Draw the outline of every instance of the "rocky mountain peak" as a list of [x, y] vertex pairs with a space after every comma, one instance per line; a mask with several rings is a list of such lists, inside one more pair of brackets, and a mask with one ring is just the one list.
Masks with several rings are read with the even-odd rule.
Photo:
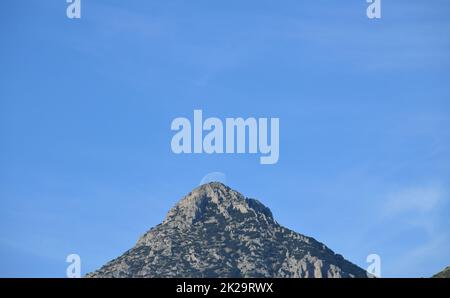
[[221, 216], [225, 220], [238, 220], [244, 217], [260, 217], [269, 220], [273, 220], [272, 214], [270, 210], [257, 200], [246, 198], [238, 192], [219, 182], [212, 182], [202, 185], [193, 190], [185, 197], [178, 202], [168, 213], [163, 223], [167, 224], [174, 221], [180, 225], [188, 225], [200, 221], [205, 220], [209, 217], [216, 216]]
[[313, 238], [297, 233], [278, 224], [274, 219], [270, 210], [257, 200], [247, 198], [238, 192], [221, 183], [213, 182], [197, 187], [171, 208], [163, 222], [146, 232], [137, 242], [135, 246], [117, 258], [109, 262], [98, 270], [87, 275], [89, 277], [367, 277], [365, 270], [361, 269]]

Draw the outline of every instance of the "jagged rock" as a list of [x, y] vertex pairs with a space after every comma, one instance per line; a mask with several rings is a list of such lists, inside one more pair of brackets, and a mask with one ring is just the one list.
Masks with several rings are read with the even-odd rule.
[[445, 269], [438, 273], [432, 276], [434, 278], [450, 278], [450, 266], [446, 267]]
[[346, 260], [313, 238], [302, 235], [281, 226], [275, 221], [270, 210], [257, 200], [246, 198], [241, 194], [218, 182], [212, 182], [196, 188], [171, 209], [162, 223], [151, 229], [138, 240], [135, 246], [119, 257], [111, 261], [96, 271], [89, 273], [86, 277], [367, 277], [366, 271]]

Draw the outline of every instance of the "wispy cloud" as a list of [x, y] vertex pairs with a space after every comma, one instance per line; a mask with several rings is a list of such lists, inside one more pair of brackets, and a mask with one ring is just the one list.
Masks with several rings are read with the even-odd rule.
[[386, 215], [391, 216], [407, 212], [416, 212], [421, 214], [433, 211], [443, 201], [445, 193], [444, 193], [443, 189], [437, 186], [433, 186], [429, 187], [415, 187], [403, 189], [392, 193], [388, 193], [386, 197], [385, 210]]
[[[427, 241], [398, 256], [389, 266], [394, 267], [396, 272], [410, 272], [414, 271], [419, 272], [423, 271], [422, 275], [415, 277], [430, 277], [448, 264], [446, 258], [450, 249], [448, 236], [442, 233], [435, 235]], [[431, 261], [434, 265], [434, 271], [426, 272], [423, 270]]]
[[391, 238], [392, 243], [398, 242], [397, 237], [406, 232], [414, 233], [416, 237], [410, 239], [411, 241], [407, 249], [398, 254], [389, 265], [397, 275], [402, 275], [409, 272], [424, 272], [424, 278], [434, 273], [422, 271], [427, 262], [444, 265], [448, 256], [448, 239], [447, 232], [443, 229], [441, 211], [446, 202], [446, 191], [441, 185], [433, 184], [432, 185], [408, 187], [391, 192], [389, 192], [385, 195], [379, 224], [387, 224], [393, 231]]

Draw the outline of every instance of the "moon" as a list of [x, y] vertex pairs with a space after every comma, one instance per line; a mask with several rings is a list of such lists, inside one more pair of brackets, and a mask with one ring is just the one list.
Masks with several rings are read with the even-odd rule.
[[222, 172], [210, 172], [201, 179], [200, 185], [202, 185], [211, 182], [220, 182], [224, 184], [226, 184], [226, 175]]

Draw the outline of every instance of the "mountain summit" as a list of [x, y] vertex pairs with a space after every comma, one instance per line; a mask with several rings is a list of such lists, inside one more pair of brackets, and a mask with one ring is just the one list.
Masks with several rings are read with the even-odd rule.
[[275, 221], [270, 210], [257, 200], [246, 198], [241, 194], [218, 182], [212, 182], [198, 187], [181, 200], [170, 210], [162, 223], [151, 229], [138, 240], [135, 246], [119, 257], [109, 262], [98, 270], [88, 274], [87, 277], [320, 277], [367, 277], [366, 271], [346, 260], [316, 240], [283, 227]]

